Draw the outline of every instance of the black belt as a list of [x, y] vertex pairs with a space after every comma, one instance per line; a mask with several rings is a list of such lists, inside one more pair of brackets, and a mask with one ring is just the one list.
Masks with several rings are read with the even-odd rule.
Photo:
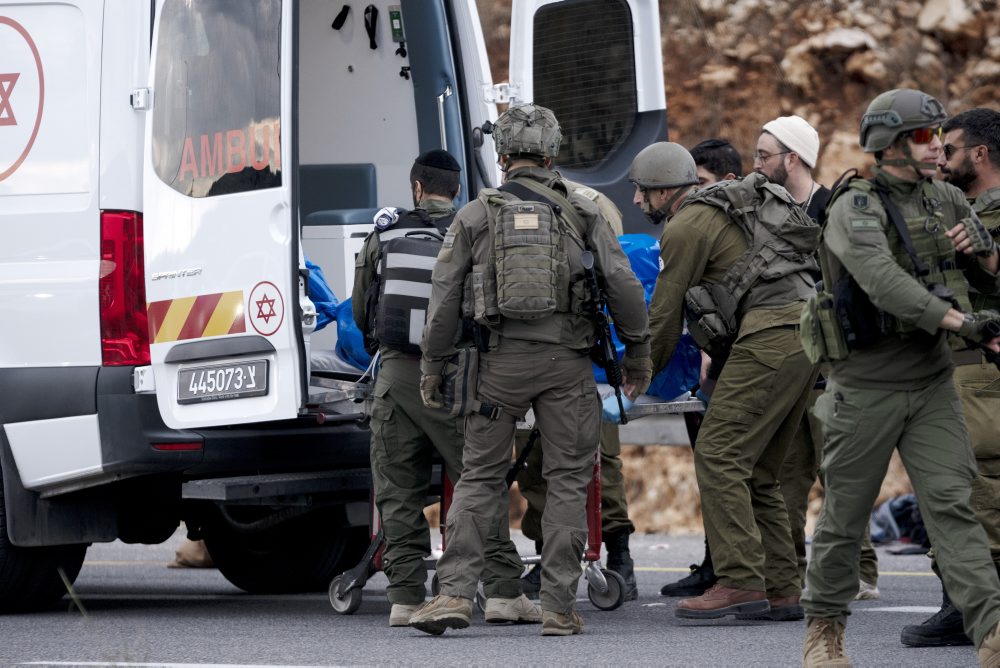
[[955, 366], [959, 366], [978, 365], [984, 363], [984, 356], [982, 352], [978, 350], [961, 350], [961, 351], [952, 351], [952, 361]]

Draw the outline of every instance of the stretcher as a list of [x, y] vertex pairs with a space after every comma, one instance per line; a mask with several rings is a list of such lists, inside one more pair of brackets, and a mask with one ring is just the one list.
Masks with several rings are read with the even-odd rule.
[[[582, 575], [587, 583], [588, 600], [599, 610], [613, 610], [625, 603], [626, 585], [621, 575], [602, 566], [600, 561], [602, 544], [601, 485], [600, 453], [596, 451], [592, 475], [587, 490], [587, 511], [588, 541], [581, 560], [586, 564]], [[368, 580], [381, 569], [385, 540], [378, 512], [372, 495], [371, 509], [371, 542], [363, 557], [356, 566], [333, 578], [328, 589], [330, 604], [338, 614], [352, 614], [358, 610], [363, 600], [363, 589]], [[698, 399], [686, 398], [673, 401], [634, 404], [627, 413], [630, 420], [653, 415], [684, 414], [703, 411], [706, 405]], [[508, 489], [526, 464], [528, 455], [539, 439], [541, 433], [534, 426], [529, 413], [529, 422], [519, 423], [518, 428], [531, 428], [531, 434], [526, 445], [509, 470], [506, 479]], [[441, 521], [442, 549], [446, 544], [446, 520], [453, 489], [451, 482], [442, 469], [441, 478]], [[339, 401], [359, 402], [356, 397], [344, 398], [338, 393], [347, 387], [329, 388]], [[522, 556], [522, 562], [527, 566], [540, 563], [540, 555]], [[485, 610], [485, 595], [480, 584], [476, 599], [478, 607]], [[434, 596], [438, 594], [438, 577], [436, 572], [431, 581], [431, 591]], [[427, 560], [428, 569], [435, 569], [435, 560]]]

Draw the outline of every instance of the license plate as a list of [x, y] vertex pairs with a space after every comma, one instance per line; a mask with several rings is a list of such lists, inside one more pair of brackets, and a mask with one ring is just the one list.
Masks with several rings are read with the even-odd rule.
[[208, 366], [180, 368], [178, 380], [178, 404], [185, 404], [236, 399], [266, 395], [268, 391], [268, 360], [253, 360], [244, 362]]

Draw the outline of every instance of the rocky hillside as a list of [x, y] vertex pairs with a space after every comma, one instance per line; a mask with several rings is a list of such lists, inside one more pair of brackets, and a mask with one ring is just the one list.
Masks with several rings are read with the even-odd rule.
[[[825, 0], [814, 2], [777, 0], [660, 0], [664, 66], [671, 140], [690, 146], [711, 135], [729, 138], [748, 162], [763, 123], [775, 117], [796, 112], [818, 128], [822, 141], [817, 179], [829, 186], [845, 168], [869, 164], [857, 146], [857, 129], [866, 104], [881, 91], [898, 87], [916, 87], [937, 96], [952, 114], [973, 106], [1000, 106], [1000, 9], [996, 0]], [[487, 31], [495, 81], [506, 81], [508, 28]], [[478, 0], [484, 26], [506, 26], [509, 21], [509, 0]]]
[[[690, 146], [710, 136], [727, 137], [744, 156], [746, 170], [762, 124], [780, 115], [799, 114], [811, 122], [821, 135], [817, 180], [829, 186], [845, 169], [871, 164], [858, 147], [858, 125], [867, 103], [881, 91], [899, 87], [916, 87], [939, 97], [951, 114], [975, 106], [1000, 107], [1000, 8], [996, 0], [822, 0], [814, 2], [783, 0], [660, 0], [664, 66], [671, 140]], [[623, 449], [631, 514], [640, 531], [701, 532], [700, 509], [689, 448], [627, 447]], [[487, 37], [495, 81], [507, 81], [510, 0], [478, 0]], [[879, 500], [910, 490], [905, 473], [895, 457]], [[821, 501], [818, 485], [809, 508], [814, 519]]]

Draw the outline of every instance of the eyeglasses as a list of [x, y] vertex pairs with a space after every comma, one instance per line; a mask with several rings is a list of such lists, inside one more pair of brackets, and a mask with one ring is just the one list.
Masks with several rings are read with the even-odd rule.
[[985, 144], [981, 144], [962, 146], [955, 146], [951, 144], [945, 144], [943, 147], [944, 157], [945, 155], [946, 160], [950, 160], [958, 150], [962, 150], [972, 148], [976, 148]]
[[931, 142], [935, 136], [940, 140], [942, 136], [942, 128], [938, 126], [936, 127], [931, 127], [919, 128], [912, 130], [909, 134], [909, 138], [916, 144], [927, 144]]
[[783, 151], [774, 153], [770, 153], [762, 151], [757, 151], [759, 152], [754, 153], [752, 157], [754, 162], [766, 163], [769, 159], [775, 156], [787, 154], [794, 152], [792, 151]]

